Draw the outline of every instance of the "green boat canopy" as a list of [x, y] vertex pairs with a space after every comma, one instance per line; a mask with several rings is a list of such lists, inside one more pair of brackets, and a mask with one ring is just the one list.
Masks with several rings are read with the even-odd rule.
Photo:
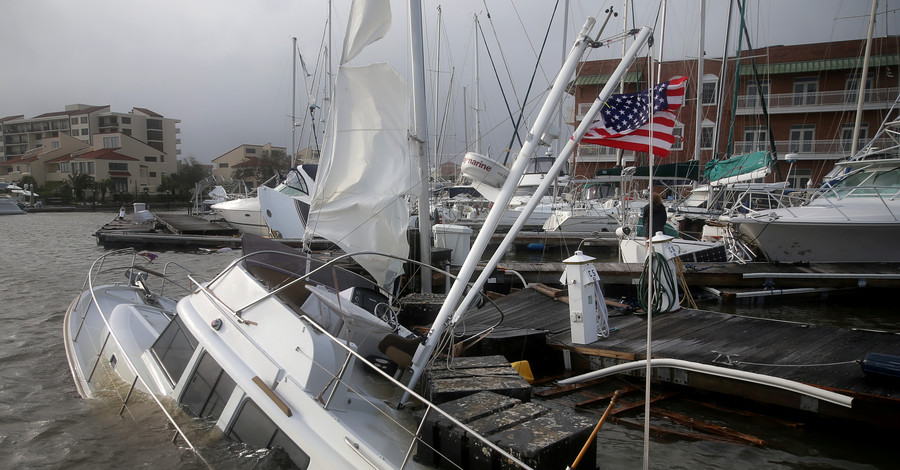
[[[654, 166], [654, 178], [667, 179], [683, 179], [698, 180], [699, 174], [699, 161], [692, 160], [687, 162], [675, 163], [658, 165]], [[596, 170], [596, 177], [616, 177], [620, 176], [624, 168], [618, 167], [613, 168], [603, 169]], [[650, 174], [649, 166], [636, 167], [634, 178], [648, 178]]]
[[706, 163], [704, 172], [704, 176], [712, 185], [747, 181], [764, 177], [769, 173], [774, 162], [772, 155], [764, 150], [745, 155], [735, 156], [726, 160], [712, 160]]

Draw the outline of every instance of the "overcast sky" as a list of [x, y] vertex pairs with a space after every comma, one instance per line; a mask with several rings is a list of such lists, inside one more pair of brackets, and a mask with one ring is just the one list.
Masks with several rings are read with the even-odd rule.
[[[239, 145], [271, 143], [291, 149], [292, 54], [290, 37], [295, 37], [311, 74], [326, 67], [321, 62], [327, 15], [327, 0], [4, 0], [0, 18], [0, 117], [23, 114], [27, 117], [62, 110], [66, 104], [110, 105], [115, 112], [129, 112], [134, 106], [147, 108], [180, 121], [182, 157], [192, 156], [205, 163]], [[544, 36], [550, 26], [549, 37], [529, 100], [532, 104], [545, 91], [561, 63], [564, 0], [560, 2], [553, 25], [549, 25], [556, 2], [549, 0], [454, 0], [450, 2], [423, 0], [430, 91], [435, 69], [440, 71], [440, 113], [450, 115], [443, 158], [458, 160], [464, 146], [462, 86], [468, 87], [468, 107], [473, 106], [473, 17], [477, 13], [508, 100], [523, 100]], [[870, 0], [748, 0], [748, 22], [754, 47], [865, 38]], [[481, 117], [485, 151], [496, 157], [509, 143], [512, 128], [487, 51], [482, 46], [480, 84], [483, 103]], [[699, 9], [697, 0], [667, 0], [664, 60], [697, 56]], [[386, 38], [368, 48], [353, 64], [387, 60], [407, 77], [407, 1], [392, 0], [393, 28]], [[597, 16], [600, 24], [609, 5], [621, 14], [609, 23], [603, 38], [623, 29], [623, 1], [569, 1], [567, 49], [587, 16]], [[706, 56], [721, 57], [728, 2], [716, 0], [707, 2]], [[876, 36], [897, 35], [899, 0], [880, 0]], [[333, 0], [333, 48], [338, 58], [351, 0]], [[628, 24], [656, 26], [660, 2], [637, 0]], [[297, 79], [297, 116], [305, 112], [308, 85]], [[592, 52], [589, 58], [612, 58], [621, 55], [621, 43]], [[435, 66], [438, 4], [442, 10], [440, 67]], [[429, 95], [429, 129], [433, 129], [434, 97]], [[311, 92], [319, 103], [324, 92], [319, 85]], [[469, 129], [473, 128], [471, 110], [468, 117]], [[298, 128], [298, 140], [306, 133]], [[448, 89], [452, 74], [454, 90]], [[507, 69], [514, 78], [509, 84]]]

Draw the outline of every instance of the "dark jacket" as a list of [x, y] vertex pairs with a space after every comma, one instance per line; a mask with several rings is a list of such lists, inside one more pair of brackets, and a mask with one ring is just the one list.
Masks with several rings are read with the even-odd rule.
[[[642, 218], [644, 237], [651, 238], [658, 232], [663, 232], [667, 217], [667, 212], [665, 206], [662, 204], [655, 204], [651, 203], [644, 207], [642, 211]], [[652, 230], [648, 232], [646, 227], [649, 227], [650, 211], [652, 206], [653, 214], [653, 225]]]

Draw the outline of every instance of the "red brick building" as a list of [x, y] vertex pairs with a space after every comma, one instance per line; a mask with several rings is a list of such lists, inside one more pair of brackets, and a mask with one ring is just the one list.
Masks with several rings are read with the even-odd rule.
[[[811, 179], [817, 185], [836, 161], [849, 155], [851, 145], [865, 45], [865, 40], [768, 47], [743, 52], [740, 59], [729, 59], [723, 75], [721, 59], [705, 59], [703, 79], [697, 80], [698, 60], [663, 61], [659, 82], [681, 75], [690, 77], [685, 103], [679, 111], [675, 134], [680, 136], [664, 163], [681, 162], [699, 158], [701, 169], [710, 159], [771, 149], [769, 132], [773, 138], [779, 164], [767, 181], [791, 180], [792, 185], [801, 186]], [[873, 39], [866, 82], [859, 148], [873, 138], [899, 94], [900, 35]], [[618, 59], [584, 62], [570, 90], [575, 98], [573, 124], [577, 125], [617, 65]], [[613, 167], [616, 161], [615, 149], [585, 145], [579, 148], [573, 167], [577, 175], [593, 176], [597, 169]], [[649, 88], [647, 58], [642, 56], [634, 62], [624, 78], [626, 94]], [[648, 164], [647, 154], [625, 151], [623, 157], [624, 166], [639, 166]], [[701, 126], [699, 151], [695, 151], [698, 92], [700, 96]], [[759, 95], [761, 90], [769, 115], [768, 127]], [[792, 154], [793, 166], [785, 161], [787, 154]], [[756, 75], [750, 59], [756, 64]]]

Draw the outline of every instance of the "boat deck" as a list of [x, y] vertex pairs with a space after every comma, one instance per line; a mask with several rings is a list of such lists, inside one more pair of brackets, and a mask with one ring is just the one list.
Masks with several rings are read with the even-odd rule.
[[[654, 358], [680, 359], [706, 364], [713, 364], [793, 380], [855, 397], [853, 410], [812, 399], [801, 398], [796, 394], [750, 384], [738, 384], [733, 380], [665, 369], [655, 370], [655, 379], [767, 403], [820, 412], [828, 415], [883, 424], [900, 420], [900, 383], [872, 379], [864, 374], [859, 363], [869, 352], [900, 356], [900, 333], [847, 329], [771, 320], [682, 308], [677, 312], [654, 315], [652, 319], [652, 354]], [[575, 345], [571, 340], [568, 305], [563, 290], [548, 295], [535, 289], [525, 289], [494, 301], [503, 314], [503, 325], [548, 332], [547, 346], [571, 356], [573, 362], [592, 369], [646, 358], [647, 315], [627, 314], [610, 310], [609, 322], [611, 329], [609, 336], [587, 345]], [[466, 329], [479, 331], [479, 326], [495, 324], [500, 317], [497, 310], [488, 305], [468, 312]], [[630, 373], [641, 376], [643, 371]]]

